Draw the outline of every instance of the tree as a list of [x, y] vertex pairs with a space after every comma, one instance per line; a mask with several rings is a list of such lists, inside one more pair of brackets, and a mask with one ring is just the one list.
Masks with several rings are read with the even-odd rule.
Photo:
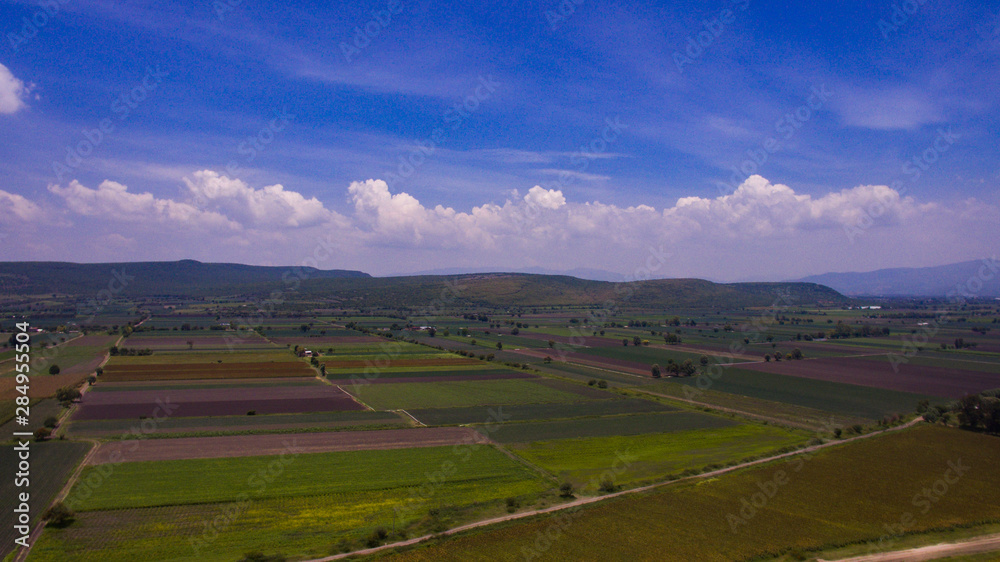
[[65, 404], [77, 399], [80, 398], [81, 394], [80, 391], [72, 387], [66, 387], [56, 390], [56, 397], [58, 401]]
[[632, 341], [634, 346], [640, 346], [642, 342], [642, 339], [638, 336], [634, 336]]
[[606, 380], [599, 380], [597, 384], [598, 388], [605, 389], [609, 386]]
[[618, 488], [611, 477], [606, 475], [602, 479], [600, 482], [599, 488], [602, 492], [609, 493], [615, 492]]
[[660, 366], [657, 364], [653, 364], [651, 367], [651, 374], [653, 378], [661, 378], [662, 375]]
[[689, 360], [685, 360], [681, 367], [681, 371], [687, 376], [691, 376], [695, 374], [697, 370], [692, 361], [693, 360], [687, 359]]
[[803, 358], [803, 354], [799, 348], [795, 348], [792, 352], [792, 358], [796, 360], [799, 360]]
[[186, 343], [189, 349], [189, 350], [193, 349], [193, 341], [188, 339]]
[[709, 357], [705, 355], [704, 355], [700, 357], [699, 361], [702, 367], [706, 367], [709, 363]]
[[575, 490], [573, 484], [569, 482], [565, 482], [559, 486], [560, 496], [564, 498], [573, 498]]
[[74, 522], [75, 518], [74, 512], [67, 507], [61, 502], [57, 502], [43, 513], [43, 519], [47, 520], [46, 526], [58, 528], [63, 528]]
[[627, 338], [623, 338], [622, 342], [623, 344], [623, 346], [628, 346], [629, 341]]
[[58, 423], [58, 419], [54, 416], [48, 416], [43, 423], [44, 426], [51, 429], [57, 427]]
[[51, 375], [58, 375], [60, 372], [60, 367], [54, 364], [49, 367], [48, 372]]
[[42, 427], [35, 430], [33, 434], [34, 440], [38, 442], [44, 441], [50, 437], [52, 433], [51, 429], [46, 427]]
[[543, 362], [547, 364], [552, 362], [552, 358], [550, 356], [546, 356], [543, 360]]
[[428, 333], [429, 337], [436, 337], [436, 329], [432, 327], [428, 329]]
[[502, 350], [503, 348], [502, 342], [498, 341], [496, 344], [496, 349], [498, 350]]
[[985, 418], [982, 398], [978, 395], [967, 395], [960, 400], [958, 406], [958, 418], [961, 427], [969, 429], [976, 429], [983, 425]]
[[549, 348], [554, 348], [555, 343], [556, 343], [555, 341], [550, 339], [547, 343]]
[[765, 354], [764, 358], [765, 362], [770, 362], [771, 360], [771, 355], [769, 354]]

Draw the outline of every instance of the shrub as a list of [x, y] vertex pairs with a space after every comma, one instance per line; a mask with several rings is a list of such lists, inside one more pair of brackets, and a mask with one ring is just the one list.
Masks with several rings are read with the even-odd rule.
[[50, 437], [52, 432], [51, 428], [42, 427], [35, 430], [33, 434], [34, 440], [38, 442], [44, 441]]
[[608, 384], [606, 380], [602, 380], [598, 381], [597, 386], [599, 388], [604, 389], [608, 388]]
[[51, 375], [56, 375], [60, 373], [60, 368], [59, 366], [54, 364], [55, 365], [50, 366], [47, 372]]
[[560, 493], [560, 497], [566, 498], [570, 498], [574, 496], [574, 487], [572, 483], [568, 482], [565, 482], [559, 486]]
[[239, 562], [285, 562], [286, 558], [280, 554], [266, 555], [258, 551], [259, 552], [254, 552], [246, 553], [243, 558], [240, 559]]
[[606, 476], [601, 479], [599, 487], [600, 491], [608, 493], [615, 492], [617, 489], [617, 487], [613, 480], [610, 476]]
[[51, 429], [57, 427], [58, 423], [58, 419], [53, 416], [48, 416], [43, 423], [44, 426]]
[[75, 518], [74, 512], [67, 507], [62, 502], [58, 502], [44, 512], [43, 517], [47, 521], [46, 526], [58, 528], [64, 528], [74, 522]]
[[388, 536], [388, 533], [386, 529], [380, 527], [372, 532], [365, 540], [366, 547], [373, 548], [379, 546], [385, 541]]

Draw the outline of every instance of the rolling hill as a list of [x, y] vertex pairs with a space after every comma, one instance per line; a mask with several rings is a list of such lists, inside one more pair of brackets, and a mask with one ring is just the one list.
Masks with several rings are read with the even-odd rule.
[[933, 267], [915, 268], [895, 268], [864, 272], [830, 273], [802, 278], [797, 282], [810, 282], [828, 286], [846, 295], [857, 296], [882, 296], [943, 297], [958, 293], [968, 296], [991, 297], [1000, 297], [1000, 264], [995, 260], [978, 260]]
[[282, 301], [306, 300], [353, 308], [409, 308], [463, 306], [579, 306], [723, 308], [762, 307], [776, 305], [840, 304], [849, 300], [832, 289], [813, 283], [744, 283], [720, 284], [698, 279], [661, 279], [628, 283], [587, 280], [570, 276], [517, 273], [482, 273], [446, 276], [440, 275], [375, 278], [363, 272], [339, 270], [326, 271], [310, 268], [250, 266], [237, 264], [208, 264], [190, 260], [176, 262], [151, 262], [84, 264], [53, 262], [0, 262], [0, 291], [14, 295], [71, 295], [86, 299], [110, 289], [113, 297], [130, 298], [192, 296], [197, 297], [226, 296], [266, 299], [275, 291], [281, 291]]

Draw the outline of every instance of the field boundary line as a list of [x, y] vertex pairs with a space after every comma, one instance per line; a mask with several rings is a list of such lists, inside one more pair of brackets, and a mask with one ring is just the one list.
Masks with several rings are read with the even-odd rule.
[[605, 501], [623, 496], [641, 493], [687, 481], [707, 479], [753, 466], [812, 452], [822, 449], [841, 445], [887, 433], [910, 428], [923, 420], [919, 417], [904, 424], [867, 434], [807, 447], [794, 451], [751, 461], [720, 469], [665, 482], [661, 482], [599, 496], [587, 497], [543, 509], [508, 515], [470, 523], [434, 534], [430, 534], [376, 547], [309, 560], [304, 562], [330, 562], [354, 556], [362, 556], [402, 547], [412, 546], [430, 540], [500, 523], [537, 516]]
[[426, 427], [428, 426], [416, 418], [411, 414], [404, 409], [401, 409], [396, 411], [401, 412], [411, 419], [420, 427]]
[[348, 392], [342, 388], [338, 383], [332, 386], [335, 386], [339, 390], [344, 393], [355, 401], [371, 411], [378, 411], [363, 401], [358, 397]]

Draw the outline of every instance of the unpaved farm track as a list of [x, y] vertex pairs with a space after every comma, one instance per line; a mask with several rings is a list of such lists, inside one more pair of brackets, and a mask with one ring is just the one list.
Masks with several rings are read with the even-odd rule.
[[[976, 554], [1000, 551], [1000, 534], [993, 534], [973, 539], [954, 543], [940, 544], [898, 551], [860, 556], [837, 560], [834, 562], [915, 562], [940, 559], [947, 557]], [[822, 559], [818, 559], [818, 562], [827, 562]]]

